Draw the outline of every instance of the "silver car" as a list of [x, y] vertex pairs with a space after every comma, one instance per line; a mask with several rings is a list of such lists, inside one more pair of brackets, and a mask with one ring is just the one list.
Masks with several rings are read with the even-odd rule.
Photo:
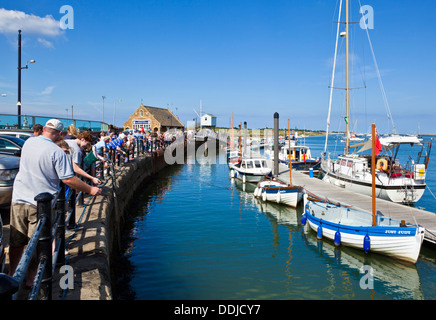
[[20, 157], [12, 155], [0, 154], [0, 207], [6, 207], [10, 205], [12, 196], [12, 192], [14, 180], [18, 172], [19, 168]]

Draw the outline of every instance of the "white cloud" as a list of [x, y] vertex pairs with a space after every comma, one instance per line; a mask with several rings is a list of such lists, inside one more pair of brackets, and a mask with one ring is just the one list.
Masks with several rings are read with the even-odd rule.
[[43, 90], [40, 94], [41, 95], [47, 95], [51, 94], [53, 90], [56, 87], [52, 86], [49, 86]]
[[22, 30], [25, 34], [37, 35], [51, 37], [55, 37], [63, 34], [63, 32], [60, 28], [59, 21], [55, 20], [52, 15], [46, 15], [45, 17], [41, 17], [31, 14], [26, 14], [25, 12], [14, 10], [7, 10], [0, 7], [0, 33], [7, 34], [17, 34], [18, 30]]
[[54, 46], [51, 42], [47, 40], [42, 38], [39, 38], [37, 39], [38, 43], [39, 43], [48, 48], [54, 48]]

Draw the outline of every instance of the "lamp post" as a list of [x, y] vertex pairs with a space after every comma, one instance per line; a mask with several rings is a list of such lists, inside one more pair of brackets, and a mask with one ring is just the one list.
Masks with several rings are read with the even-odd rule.
[[35, 60], [28, 60], [25, 67], [21, 67], [21, 30], [18, 30], [18, 100], [17, 104], [18, 122], [18, 128], [21, 128], [21, 70], [24, 69], [28, 69], [28, 63], [35, 63]]

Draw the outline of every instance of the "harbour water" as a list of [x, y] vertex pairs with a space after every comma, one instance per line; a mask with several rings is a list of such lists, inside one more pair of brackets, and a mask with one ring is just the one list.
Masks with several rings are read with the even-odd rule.
[[[417, 265], [404, 264], [390, 258], [343, 247], [335, 248], [332, 242], [326, 240], [318, 241], [314, 232], [301, 225], [302, 206], [294, 209], [273, 204], [264, 204], [253, 197], [253, 188], [237, 185], [229, 177], [228, 165], [222, 164], [185, 164], [172, 166], [164, 170], [144, 188], [137, 200], [138, 206], [132, 209], [125, 231], [123, 256], [119, 260], [117, 294], [117, 299], [156, 300], [195, 300], [212, 299], [217, 300], [254, 299], [258, 300], [299, 299], [377, 300], [390, 299], [436, 299], [436, 263], [435, 248], [423, 246]], [[311, 147], [313, 155], [318, 156], [324, 147], [324, 137], [305, 138], [305, 143]], [[435, 199], [432, 194], [427, 190], [417, 205], [436, 213]], [[430, 188], [436, 190], [436, 174], [431, 159], [427, 179]]]

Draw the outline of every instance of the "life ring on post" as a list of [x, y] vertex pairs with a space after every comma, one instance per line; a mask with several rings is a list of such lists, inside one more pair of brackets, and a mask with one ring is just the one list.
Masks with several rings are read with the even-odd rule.
[[376, 169], [384, 171], [387, 171], [388, 167], [388, 161], [386, 159], [382, 158], [378, 160], [376, 165]]

